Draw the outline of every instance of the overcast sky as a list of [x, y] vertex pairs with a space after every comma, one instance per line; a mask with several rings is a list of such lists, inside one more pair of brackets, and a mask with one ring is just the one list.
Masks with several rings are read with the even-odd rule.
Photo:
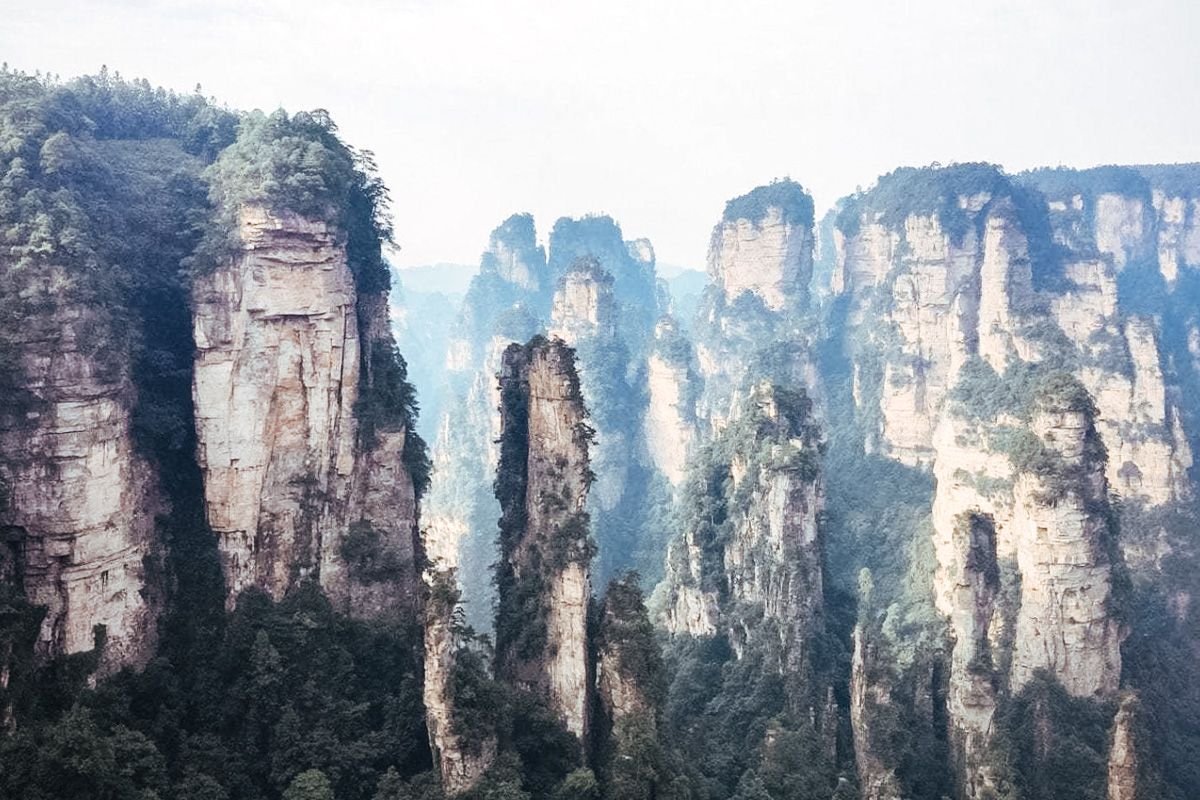
[[514, 211], [533, 211], [543, 237], [558, 216], [603, 211], [620, 221], [627, 237], [650, 237], [663, 263], [702, 267], [709, 233], [727, 199], [775, 177], [791, 176], [813, 191], [819, 210], [898, 165], [971, 160], [997, 161], [1013, 171], [1035, 165], [1200, 161], [1200, 3], [1195, 0], [913, 0], [819, 2], [746, 0], [736, 2], [411, 0], [407, 2], [202, 1], [0, 0], [0, 58], [16, 68], [72, 75], [109, 68], [184, 92], [195, 86], [236, 108], [329, 109], [352, 145], [375, 151], [393, 197], [402, 267], [444, 261], [475, 263], [492, 227]]

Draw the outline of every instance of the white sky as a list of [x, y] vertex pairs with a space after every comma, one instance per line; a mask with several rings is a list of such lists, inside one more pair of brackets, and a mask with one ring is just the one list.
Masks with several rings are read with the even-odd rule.
[[1200, 161], [1200, 1], [1188, 0], [914, 0], [820, 2], [743, 0], [737, 2], [417, 0], [396, 3], [204, 0], [123, 0], [0, 0], [0, 58], [16, 68], [74, 75], [108, 67], [184, 92], [201, 83], [204, 91], [237, 108], [328, 108], [352, 145], [374, 150], [394, 199], [401, 266], [447, 261], [475, 263], [491, 228], [513, 211], [533, 211], [543, 237], [558, 216], [592, 211], [613, 214], [629, 237], [651, 237], [662, 263], [702, 267], [708, 236], [727, 199], [774, 177], [791, 176], [813, 191], [819, 210], [897, 165], [972, 160], [995, 161], [1014, 171], [1035, 165]]

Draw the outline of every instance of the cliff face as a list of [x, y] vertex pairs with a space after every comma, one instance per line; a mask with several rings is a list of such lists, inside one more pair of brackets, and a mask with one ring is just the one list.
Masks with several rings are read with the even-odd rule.
[[727, 203], [723, 218], [713, 230], [708, 257], [709, 285], [701, 302], [696, 322], [697, 356], [704, 387], [699, 411], [716, 430], [726, 424], [741, 401], [739, 393], [752, 370], [789, 384], [798, 379], [814, 397], [820, 394], [814, 375], [801, 360], [793, 375], [777, 374], [780, 359], [767, 356], [775, 345], [790, 346], [793, 356], [805, 352], [805, 337], [794, 324], [793, 313], [806, 309], [813, 268], [813, 212], [811, 196], [797, 183], [784, 181], [760, 187]]
[[254, 585], [277, 599], [304, 578], [316, 578], [340, 607], [358, 615], [374, 615], [398, 608], [411, 608], [415, 598], [415, 504], [412, 480], [401, 460], [407, 431], [362, 427], [355, 408], [368, 381], [384, 379], [373, 368], [390, 356], [391, 342], [383, 296], [357, 295], [344, 246], [326, 223], [250, 205], [241, 210], [238, 224], [239, 248], [232, 259], [197, 278], [193, 289], [196, 353], [194, 389], [199, 460], [204, 476], [207, 517], [219, 543], [230, 607], [242, 590]]
[[813, 638], [822, 628], [822, 555], [818, 521], [822, 507], [818, 443], [810, 418], [810, 403], [803, 396], [766, 384], [754, 388], [741, 415], [698, 456], [698, 465], [679, 502], [685, 525], [669, 551], [667, 575], [657, 594], [664, 623], [671, 633], [710, 636], [719, 630], [727, 634], [737, 653], [755, 638], [775, 637], [782, 647], [780, 667], [795, 691], [792, 700], [799, 705], [812, 700], [808, 659]]
[[1066, 406], [1054, 398], [1036, 412], [1030, 428], [1046, 447], [1049, 460], [1058, 462], [1049, 476], [1021, 472], [1014, 491], [1015, 508], [1012, 526], [1017, 565], [1021, 578], [1020, 604], [1014, 630], [1011, 681], [1016, 692], [1041, 668], [1056, 676], [1069, 693], [1079, 696], [1109, 696], [1117, 689], [1121, 666], [1120, 643], [1124, 636], [1112, 612], [1112, 568], [1108, 548], [1115, 536], [1107, 516], [1107, 487], [1103, 474], [1103, 455], [1089, 410]]
[[1121, 702], [1112, 727], [1107, 766], [1107, 800], [1140, 800], [1147, 795], [1140, 792], [1138, 743], [1135, 732], [1138, 704], [1135, 695], [1126, 695]]
[[769, 310], [780, 311], [806, 293], [812, 273], [813, 233], [811, 220], [794, 219], [782, 205], [769, 205], [761, 218], [724, 219], [714, 231], [709, 253], [709, 275], [730, 303], [745, 291], [758, 295]]
[[[1089, 207], [1093, 228], [1087, 228], [1082, 197], [1063, 200], [1032, 198], [997, 173], [968, 166], [924, 173], [945, 183], [921, 203], [922, 186], [910, 185], [909, 209], [891, 194], [912, 177], [899, 170], [849, 208], [835, 236], [837, 251], [833, 288], [850, 294], [852, 337], [859, 352], [875, 354], [856, 363], [860, 403], [876, 420], [869, 444], [907, 464], [929, 465], [934, 457], [933, 439], [947, 394], [967, 360], [978, 355], [1002, 374], [1012, 360], [1068, 359], [1068, 366], [1098, 400], [1100, 433], [1111, 455], [1108, 480], [1124, 495], [1158, 505], [1186, 496], [1191, 450], [1180, 428], [1176, 402], [1164, 384], [1156, 323], [1119, 306], [1116, 278], [1124, 267], [1152, 257], [1154, 221], [1142, 202], [1104, 193]], [[1048, 253], [1065, 247], [1055, 265]], [[1045, 277], [1058, 269], [1062, 280]]]
[[496, 640], [498, 676], [543, 698], [571, 733], [586, 741], [590, 720], [590, 670], [588, 660], [587, 621], [590, 595], [589, 564], [592, 552], [586, 508], [588, 490], [592, 477], [587, 453], [590, 435], [572, 351], [559, 341], [534, 340], [527, 346], [512, 345], [506, 350], [501, 375], [502, 450], [496, 486], [502, 510], [501, 527], [502, 561], [498, 579], [500, 597]]
[[[125, 344], [98, 344], [107, 329], [103, 310], [65, 301], [47, 318], [10, 333], [14, 347], [12, 358], [26, 396], [7, 397], [0, 411], [0, 481], [7, 495], [0, 508], [0, 577], [22, 589], [30, 604], [47, 607], [35, 649], [42, 658], [91, 650], [97, 644], [95, 628], [104, 627], [101, 674], [144, 663], [154, 652], [163, 597], [162, 547], [155, 540], [155, 515], [166, 511], [155, 471], [134, 446], [132, 418], [135, 396]], [[70, 281], [65, 270], [49, 269], [47, 285], [63, 287]]]
[[589, 338], [612, 339], [616, 334], [616, 309], [613, 291], [613, 277], [601, 268], [598, 261], [583, 259], [576, 262], [560, 280], [552, 305], [550, 335], [561, 339], [569, 345], [574, 346], [582, 339]]
[[699, 431], [696, 409], [699, 379], [695, 371], [693, 350], [689, 341], [684, 337], [673, 319], [665, 316], [655, 328], [655, 345], [647, 361], [646, 380], [648, 398], [643, 431], [648, 456], [653, 464], [667, 479], [674, 489], [678, 489], [684, 480], [688, 460], [696, 449]]
[[[997, 787], [991, 749], [998, 710], [1043, 668], [1076, 697], [1110, 698], [1120, 682], [1122, 629], [1111, 598], [1116, 545], [1108, 499], [1110, 486], [1134, 507], [1167, 508], [1190, 499], [1191, 448], [1180, 390], [1179, 325], [1172, 285], [1187, 277], [1190, 214], [1185, 192], [1152, 191], [1132, 169], [1115, 178], [1067, 171], [1010, 178], [983, 164], [899, 171], [883, 177], [872, 190], [842, 202], [832, 236], [831, 300], [838, 313], [834, 339], [850, 359], [856, 420], [866, 450], [933, 473], [937, 483], [931, 517], [937, 568], [931, 589], [952, 638], [946, 707], [961, 790], [971, 798]], [[1154, 530], [1136, 530], [1120, 544], [1124, 559], [1136, 568], [1151, 567], [1172, 549]], [[1053, 377], [1072, 400], [1066, 406], [1030, 404], [1038, 386]], [[1167, 290], [1146, 291], [1161, 278]]]
[[456, 729], [454, 685], [457, 662], [465, 645], [456, 629], [454, 601], [458, 597], [453, 570], [436, 562], [424, 575], [430, 598], [425, 607], [423, 698], [431, 752], [440, 773], [443, 788], [447, 795], [454, 796], [474, 787], [496, 758], [497, 742], [493, 731], [478, 735], [475, 740], [468, 740]]
[[1104, 453], [1093, 421], [1095, 413], [1081, 385], [1061, 376], [1039, 395], [1029, 423], [1008, 416], [991, 425], [951, 417], [942, 421], [938, 436], [937, 489], [933, 517], [938, 568], [934, 586], [939, 609], [947, 616], [954, 641], [947, 705], [965, 791], [972, 798], [996, 782], [988, 756], [998, 702], [1004, 695], [1017, 693], [1041, 669], [1053, 675], [1071, 695], [1102, 699], [1115, 693], [1121, 672], [1120, 644], [1125, 635], [1113, 611], [1111, 554], [1115, 547], [1104, 470]]
[[495, 378], [500, 368], [500, 355], [506, 346], [544, 331], [577, 347], [583, 389], [598, 433], [593, 456], [599, 478], [589, 501], [595, 518], [600, 550], [597, 572], [602, 578], [630, 565], [635, 556], [649, 559], [638, 547], [643, 537], [644, 495], [654, 480], [641, 433], [644, 405], [637, 385], [629, 385], [642, 367], [660, 301], [655, 285], [653, 249], [646, 240], [624, 241], [619, 225], [604, 215], [558, 220], [551, 231], [549, 255], [537, 244], [531, 216], [518, 214], [495, 229], [464, 304], [447, 357], [447, 412], [439, 422], [433, 457], [437, 465], [425, 515], [427, 547], [431, 553], [457, 550], [458, 578], [464, 589], [464, 606], [472, 626], [489, 628], [493, 591], [489, 572], [496, 559], [494, 540], [497, 507], [491, 493], [499, 423]]
[[850, 683], [850, 706], [849, 713], [855, 749], [855, 762], [862, 800], [899, 800], [902, 794], [894, 768], [877, 750], [875, 719], [877, 721], [881, 709], [891, 703], [890, 686], [879, 678], [880, 667], [874, 648], [863, 628], [860, 624], [855, 628]]
[[[616, 329], [617, 307], [613, 290], [614, 278], [594, 260], [580, 258], [560, 280], [553, 301], [549, 334], [577, 350], [580, 386], [588, 409], [605, 409], [624, 400], [629, 390], [625, 379], [629, 361], [628, 349], [618, 337]], [[610, 512], [620, 503], [634, 458], [630, 421], [617, 415], [601, 414], [594, 417], [595, 443], [591, 455], [595, 465], [596, 480], [591, 490], [590, 500], [596, 512]]]

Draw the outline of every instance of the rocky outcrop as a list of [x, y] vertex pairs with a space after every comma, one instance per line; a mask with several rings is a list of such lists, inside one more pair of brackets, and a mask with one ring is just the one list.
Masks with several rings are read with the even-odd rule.
[[710, 245], [708, 268], [711, 280], [722, 294], [726, 303], [733, 303], [744, 292], [754, 293], [771, 311], [779, 311], [805, 300], [812, 275], [814, 238], [812, 201], [802, 187], [792, 181], [783, 181], [760, 187], [728, 203], [722, 220], [714, 230]]
[[581, 390], [588, 408], [594, 410], [593, 423], [596, 433], [591, 455], [597, 477], [589, 495], [594, 511], [600, 513], [612, 511], [620, 503], [627, 486], [629, 472], [636, 454], [630, 435], [636, 432], [636, 421], [619, 414], [606, 413], [611, 407], [625, 402], [631, 391], [625, 380], [629, 357], [628, 347], [618, 337], [616, 327], [617, 307], [613, 289], [614, 279], [595, 259], [583, 258], [576, 261], [560, 280], [553, 301], [549, 334], [577, 350]]
[[0, 577], [22, 590], [27, 601], [46, 610], [35, 649], [42, 658], [88, 651], [101, 643], [99, 674], [142, 664], [153, 654], [157, 639], [157, 621], [163, 605], [163, 554], [155, 538], [155, 515], [166, 512], [157, 474], [135, 447], [132, 418], [135, 401], [127, 345], [110, 329], [105, 309], [65, 299], [70, 279], [66, 270], [49, 267], [44, 280], [56, 293], [49, 312], [17, 330], [5, 331], [21, 391], [0, 402], [0, 554]]
[[855, 749], [855, 763], [862, 800], [899, 800], [902, 795], [895, 769], [878, 750], [876, 721], [882, 709], [891, 704], [890, 687], [881, 678], [881, 669], [871, 642], [862, 625], [857, 625], [854, 631], [850, 681], [850, 720]]
[[702, 299], [695, 324], [696, 355], [705, 386], [699, 402], [700, 415], [717, 431], [730, 420], [745, 395], [747, 381], [768, 378], [790, 385], [799, 381], [814, 397], [819, 395], [814, 372], [806, 368], [806, 337], [794, 324], [794, 313], [806, 309], [813, 268], [813, 209], [811, 197], [798, 183], [786, 180], [759, 187], [727, 203], [724, 214], [711, 236], [708, 259], [709, 284]]
[[1107, 800], [1143, 800], [1147, 796], [1139, 791], [1141, 784], [1139, 778], [1140, 762], [1135, 728], [1139, 707], [1136, 696], [1128, 693], [1121, 701], [1112, 727], [1107, 766]]
[[586, 741], [590, 722], [591, 684], [587, 636], [591, 544], [586, 503], [592, 477], [587, 450], [591, 436], [572, 352], [563, 342], [536, 338], [527, 345], [512, 345], [506, 350], [500, 377], [502, 433], [496, 492], [501, 505], [501, 562], [498, 573], [499, 607], [496, 629], [497, 676], [544, 699], [570, 732]]
[[613, 293], [613, 276], [601, 268], [598, 261], [589, 258], [577, 260], [559, 282], [552, 305], [549, 335], [560, 339], [574, 347], [581, 339], [590, 338], [612, 339], [616, 334], [616, 308]]
[[1001, 374], [1012, 361], [1063, 360], [1098, 400], [1100, 433], [1110, 452], [1109, 481], [1125, 495], [1159, 505], [1185, 496], [1192, 453], [1179, 426], [1177, 406], [1164, 384], [1158, 333], [1150, 320], [1133, 316], [1118, 304], [1117, 277], [1127, 264], [1140, 265], [1153, 256], [1149, 203], [1107, 192], [1086, 200], [1081, 193], [1060, 198], [1057, 185], [1039, 177], [1025, 179], [1048, 192], [1048, 201], [1029, 194], [996, 170], [982, 165], [964, 165], [940, 170], [900, 170], [882, 178], [877, 188], [848, 203], [835, 236], [837, 253], [833, 289], [851, 294], [851, 345], [862, 354], [856, 360], [858, 396], [872, 424], [868, 444], [908, 464], [929, 465], [934, 457], [933, 438], [946, 398], [966, 360], [978, 355]]
[[[608, 216], [558, 219], [550, 235], [549, 259], [537, 244], [531, 216], [518, 214], [495, 230], [468, 295], [447, 357], [448, 391], [447, 413], [439, 423], [433, 458], [437, 465], [425, 515], [427, 542], [432, 549], [457, 548], [467, 614], [472, 626], [489, 628], [492, 602], [491, 567], [495, 561], [494, 532], [498, 510], [491, 492], [499, 427], [495, 379], [502, 350], [509, 344], [545, 331], [578, 348], [582, 382], [598, 433], [593, 455], [599, 479], [590, 496], [593, 512], [621, 516], [620, 524], [597, 519], [598, 535], [621, 531], [633, 541], [602, 541], [597, 574], [611, 574], [631, 564], [641, 532], [638, 490], [651, 479], [644, 474], [640, 426], [642, 415], [640, 395], [627, 384], [627, 373], [638, 369], [658, 311], [653, 249], [647, 240], [624, 241], [620, 227]], [[514, 270], [502, 266], [515, 261], [525, 266]], [[523, 278], [525, 274], [539, 276], [534, 282]]]
[[1124, 636], [1112, 610], [1112, 553], [1115, 549], [1115, 531], [1110, 530], [1103, 450], [1093, 424], [1094, 411], [1077, 397], [1049, 394], [1040, 400], [1030, 428], [1045, 449], [1042, 458], [1052, 466], [1020, 471], [1014, 492], [1013, 542], [1021, 581], [1020, 604], [1015, 623], [1011, 676], [1011, 688], [1015, 693], [1039, 670], [1048, 670], [1073, 696], [1106, 697], [1117, 691], [1121, 667], [1120, 644]]
[[654, 629], [643, 604], [641, 593], [634, 580], [628, 576], [609, 585], [600, 615], [597, 646], [596, 683], [597, 700], [606, 722], [612, 730], [619, 731], [623, 726], [643, 720], [656, 725], [664, 686], [661, 660], [658, 655]]
[[934, 591], [939, 609], [946, 615], [954, 642], [947, 701], [948, 715], [965, 795], [975, 798], [997, 783], [989, 756], [997, 707], [1003, 697], [1016, 693], [1042, 670], [1054, 676], [1071, 695], [1103, 699], [1116, 692], [1121, 668], [1120, 645], [1124, 635], [1114, 613], [1112, 600], [1114, 536], [1108, 504], [1104, 451], [1094, 424], [1095, 410], [1083, 386], [1063, 373], [1042, 380], [1027, 424], [1017, 417], [1003, 416], [986, 423], [951, 414], [942, 419], [937, 436], [937, 489], [933, 511], [935, 553], [939, 562]]
[[[809, 663], [813, 637], [822, 629], [822, 551], [818, 521], [822, 507], [817, 433], [811, 422], [811, 405], [805, 396], [766, 383], [753, 389], [740, 416], [699, 454], [696, 467], [679, 501], [686, 522], [679, 538], [671, 544], [666, 575], [655, 602], [670, 632], [704, 637], [723, 629], [737, 653], [756, 637], [776, 637], [781, 647], [780, 670], [786, 674], [793, 708], [825, 698], [813, 693]], [[721, 553], [718, 562], [707, 555], [715, 550]]]
[[495, 274], [504, 282], [524, 292], [535, 294], [547, 292], [552, 288], [544, 249], [537, 245], [533, 217], [528, 214], [513, 214], [490, 234], [488, 246], [481, 259], [481, 272]]
[[681, 486], [689, 459], [697, 446], [699, 427], [696, 411], [699, 379], [695, 371], [693, 348], [672, 318], [664, 317], [655, 328], [655, 343], [647, 362], [646, 380], [648, 397], [643, 432], [649, 459], [676, 490]]
[[436, 561], [424, 575], [429, 598], [425, 606], [423, 698], [431, 752], [440, 774], [443, 789], [448, 796], [458, 795], [474, 787], [495, 759], [497, 743], [494, 731], [474, 732], [475, 739], [467, 739], [456, 727], [456, 714], [454, 688], [457, 661], [467, 643], [463, 642], [455, 620], [458, 593], [453, 567]]
[[860, 400], [865, 417], [877, 420], [870, 444], [898, 460], [911, 465], [929, 465], [933, 457], [932, 441], [939, 411], [963, 364], [973, 354], [984, 358], [1001, 372], [1011, 355], [1031, 356], [1033, 348], [1014, 323], [1030, 296], [1029, 247], [1011, 201], [983, 192], [955, 197], [953, 211], [925, 213], [921, 206], [892, 225], [883, 210], [872, 207], [870, 194], [850, 209], [850, 220], [837, 233], [836, 287], [851, 294], [850, 324], [853, 342], [860, 355], [869, 350], [883, 355], [877, 362], [860, 356], [856, 365]]
[[207, 519], [218, 540], [230, 606], [242, 590], [254, 586], [278, 599], [300, 580], [316, 579], [341, 609], [364, 617], [415, 606], [416, 511], [412, 479], [402, 462], [407, 432], [403, 426], [376, 424], [384, 410], [371, 407], [373, 383], [394, 380], [394, 350], [382, 295], [358, 295], [339, 233], [326, 222], [250, 206], [240, 209], [237, 230], [239, 249], [230, 260], [197, 277], [193, 289], [196, 353], [194, 388], [199, 460], [204, 478]]

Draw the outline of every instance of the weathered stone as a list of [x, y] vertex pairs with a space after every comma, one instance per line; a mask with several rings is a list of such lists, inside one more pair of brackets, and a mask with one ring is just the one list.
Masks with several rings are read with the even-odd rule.
[[[384, 298], [357, 294], [342, 242], [327, 223], [253, 206], [241, 209], [238, 219], [239, 250], [231, 260], [196, 278], [193, 293], [196, 358], [194, 385], [199, 462], [203, 472], [208, 523], [217, 536], [227, 588], [227, 605], [232, 606], [241, 590], [254, 586], [279, 599], [300, 580], [315, 578], [342, 610], [366, 617], [415, 606], [416, 510], [412, 480], [401, 460], [407, 431], [377, 429], [368, 437], [360, 432], [356, 404], [375, 349], [392, 347]], [[373, 538], [380, 555], [392, 563], [384, 575], [358, 575], [344, 557], [343, 544], [353, 529], [361, 537]]]
[[[142, 664], [154, 653], [164, 590], [161, 584], [163, 553], [155, 538], [155, 516], [166, 511], [156, 472], [135, 447], [132, 420], [135, 397], [126, 342], [97, 343], [98, 332], [106, 329], [105, 311], [61, 299], [51, 316], [7, 334], [13, 339], [14, 359], [30, 402], [12, 398], [0, 406], [0, 482], [7, 491], [7, 504], [0, 503], [0, 573], [23, 590], [30, 604], [47, 607], [36, 648], [41, 658], [88, 651], [96, 645], [96, 628], [105, 629], [99, 674]], [[46, 282], [67, 284], [67, 271], [51, 266]]]

